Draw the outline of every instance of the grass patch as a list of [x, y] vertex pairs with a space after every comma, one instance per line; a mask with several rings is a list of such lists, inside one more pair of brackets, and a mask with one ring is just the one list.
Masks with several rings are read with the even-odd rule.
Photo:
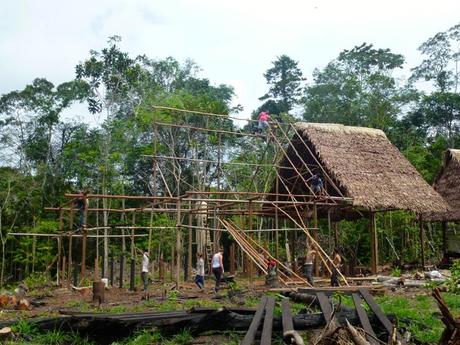
[[431, 343], [437, 343], [444, 328], [444, 327], [438, 316], [433, 313], [437, 308], [433, 300], [428, 296], [424, 295], [419, 295], [414, 298], [399, 296], [391, 296], [375, 297], [376, 301], [386, 314], [392, 314], [396, 316], [399, 322], [399, 326], [403, 326], [409, 330], [414, 338], [422, 342]]

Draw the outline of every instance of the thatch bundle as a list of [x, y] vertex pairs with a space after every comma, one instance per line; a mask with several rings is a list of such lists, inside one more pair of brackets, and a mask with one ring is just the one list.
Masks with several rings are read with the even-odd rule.
[[434, 213], [427, 218], [434, 221], [460, 221], [460, 150], [454, 149], [449, 149], [445, 152], [443, 166], [436, 179], [434, 185], [434, 189], [448, 202], [450, 209], [448, 212]]
[[[396, 209], [411, 210], [421, 214], [426, 214], [434, 212], [447, 212], [448, 206], [442, 198], [422, 177], [410, 163], [388, 139], [383, 131], [369, 128], [353, 127], [336, 124], [327, 124], [305, 123], [300, 122], [295, 124], [295, 128], [304, 141], [310, 147], [314, 154], [346, 197], [353, 198], [353, 206], [370, 210], [389, 210]], [[306, 155], [305, 145], [300, 145], [297, 139], [297, 150]], [[289, 172], [285, 171], [281, 173], [287, 174]]]

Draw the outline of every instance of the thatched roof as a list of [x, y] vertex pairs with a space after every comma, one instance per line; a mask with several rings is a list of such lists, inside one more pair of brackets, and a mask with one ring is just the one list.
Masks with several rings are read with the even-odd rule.
[[443, 165], [436, 179], [434, 185], [434, 189], [446, 200], [449, 205], [450, 209], [448, 212], [434, 214], [428, 217], [430, 220], [445, 221], [460, 221], [460, 150], [456, 149], [449, 149], [445, 151]]
[[[395, 209], [410, 210], [423, 214], [434, 212], [443, 212], [447, 211], [447, 205], [440, 195], [428, 184], [410, 163], [388, 139], [383, 131], [369, 128], [353, 127], [336, 124], [324, 124], [299, 122], [294, 125], [298, 133], [311, 149], [326, 171], [346, 197], [353, 198], [353, 207], [369, 210], [390, 210]], [[297, 146], [300, 151], [301, 146]]]

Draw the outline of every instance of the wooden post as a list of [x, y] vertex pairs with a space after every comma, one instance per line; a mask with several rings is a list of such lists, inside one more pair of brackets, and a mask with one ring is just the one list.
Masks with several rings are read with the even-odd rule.
[[119, 288], [123, 288], [124, 278], [124, 254], [123, 252], [120, 258], [120, 265], [119, 282]]
[[62, 270], [61, 275], [62, 273], [61, 277], [62, 281], [66, 281], [66, 258], [64, 255], [62, 258]]
[[378, 260], [378, 245], [377, 236], [376, 221], [375, 212], [371, 211], [370, 214], [370, 221], [371, 251], [371, 273], [373, 274], [377, 274]]
[[113, 286], [114, 286], [114, 255], [112, 250], [110, 257], [110, 285]]
[[71, 282], [72, 276], [72, 269], [73, 265], [72, 258], [72, 245], [73, 247], [72, 241], [73, 221], [74, 216], [74, 212], [73, 205], [70, 212], [69, 228], [70, 232], [69, 230], [68, 249], [68, 263], [67, 261], [68, 267], [68, 275], [69, 283]]
[[133, 257], [131, 258], [130, 267], [130, 288], [129, 286], [130, 291], [134, 291], [135, 289], [135, 258]]
[[56, 277], [58, 287], [60, 284], [60, 274], [62, 249], [62, 239], [60, 235], [59, 237], [57, 237], [58, 254], [57, 263], [57, 272]]
[[235, 243], [232, 243], [230, 247], [230, 264], [229, 271], [231, 275], [234, 275], [235, 273]]
[[[313, 215], [314, 239], [316, 243], [320, 243], [318, 241], [318, 225], [317, 210], [317, 206], [315, 202], [313, 205]], [[314, 264], [314, 268], [315, 276], [318, 277], [319, 275], [319, 262], [318, 255], [315, 256]], [[315, 248], [316, 251], [318, 251], [318, 248]]]
[[448, 221], [443, 221], [442, 224], [442, 248], [443, 256], [445, 256], [446, 255], [448, 250], [447, 241]]
[[334, 236], [334, 247], [338, 247], [339, 243], [338, 225], [340, 223], [336, 222], [333, 222]]
[[[279, 225], [279, 218], [278, 209], [276, 206], [275, 211], [275, 241], [276, 245], [275, 250], [275, 255], [278, 259], [279, 257], [279, 231], [278, 233]], [[276, 201], [278, 207], [279, 193], [279, 179], [277, 176], [276, 181]]]
[[[253, 215], [252, 208], [252, 200], [249, 200], [249, 211], [248, 230], [250, 231], [250, 235], [252, 239], [253, 238], [253, 234], [252, 232], [253, 228], [252, 215]], [[253, 274], [254, 272], [252, 259], [251, 261], [249, 257], [248, 264], [249, 262], [249, 284], [252, 288], [253, 284]]]
[[82, 245], [81, 269], [81, 279], [84, 280], [86, 275], [86, 258], [87, 236], [87, 211], [88, 213], [87, 200], [86, 193], [83, 193], [82, 196], [84, 208], [83, 211], [83, 222], [82, 226], [83, 230]]
[[192, 205], [191, 201], [188, 202], [189, 206], [188, 223], [189, 227], [188, 232], [188, 259], [187, 270], [187, 274], [190, 280], [193, 280], [192, 273], [193, 266], [192, 261], [192, 242], [193, 240], [192, 235], [192, 231], [193, 231], [191, 227], [192, 225], [192, 220], [193, 220], [191, 211], [192, 207]]
[[425, 264], [425, 232], [423, 224], [423, 219], [421, 214], [419, 217], [419, 231], [420, 239], [421, 255], [421, 259], [422, 269], [424, 269], [426, 265]]
[[98, 258], [95, 258], [94, 263], [94, 275], [93, 280], [94, 282], [99, 281], [99, 262]]
[[[57, 270], [57, 285], [61, 284], [60, 283], [60, 269], [62, 264], [61, 260], [62, 260], [61, 256], [62, 250], [62, 236], [59, 236], [57, 240], [58, 247], [58, 251]], [[59, 211], [59, 231], [62, 235], [64, 223], [63, 222], [63, 211], [61, 208]]]
[[180, 261], [181, 249], [181, 199], [179, 199], [176, 205], [177, 209], [176, 228], [176, 280], [176, 289], [179, 290], [180, 276], [180, 265], [181, 259]]

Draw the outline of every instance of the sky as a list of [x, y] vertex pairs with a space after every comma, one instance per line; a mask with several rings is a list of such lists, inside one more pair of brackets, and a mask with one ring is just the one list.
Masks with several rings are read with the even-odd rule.
[[[160, 59], [171, 56], [180, 61], [190, 58], [202, 68], [201, 76], [210, 79], [213, 84], [229, 84], [235, 88], [236, 94], [235, 104], [241, 104], [245, 109], [239, 116], [246, 117], [262, 103], [258, 100], [268, 89], [263, 74], [278, 56], [285, 54], [297, 61], [308, 82], [312, 82], [311, 73], [315, 68], [322, 68], [342, 51], [365, 42], [374, 44], [375, 48], [388, 48], [407, 57], [404, 72], [408, 76], [411, 68], [417, 65], [423, 58], [416, 49], [421, 43], [438, 32], [444, 31], [460, 22], [460, 0], [385, 0], [286, 0], [282, 1], [260, 0], [151, 0], [147, 1], [125, 0], [84, 0], [74, 1], [52, 0], [0, 0], [0, 94], [20, 89], [37, 77], [44, 77], [56, 84], [73, 79], [75, 65], [89, 56], [89, 51], [105, 48], [108, 37], [118, 35], [122, 37], [121, 48], [134, 56], [141, 54]], [[77, 107], [75, 112], [84, 112], [84, 107]]]

